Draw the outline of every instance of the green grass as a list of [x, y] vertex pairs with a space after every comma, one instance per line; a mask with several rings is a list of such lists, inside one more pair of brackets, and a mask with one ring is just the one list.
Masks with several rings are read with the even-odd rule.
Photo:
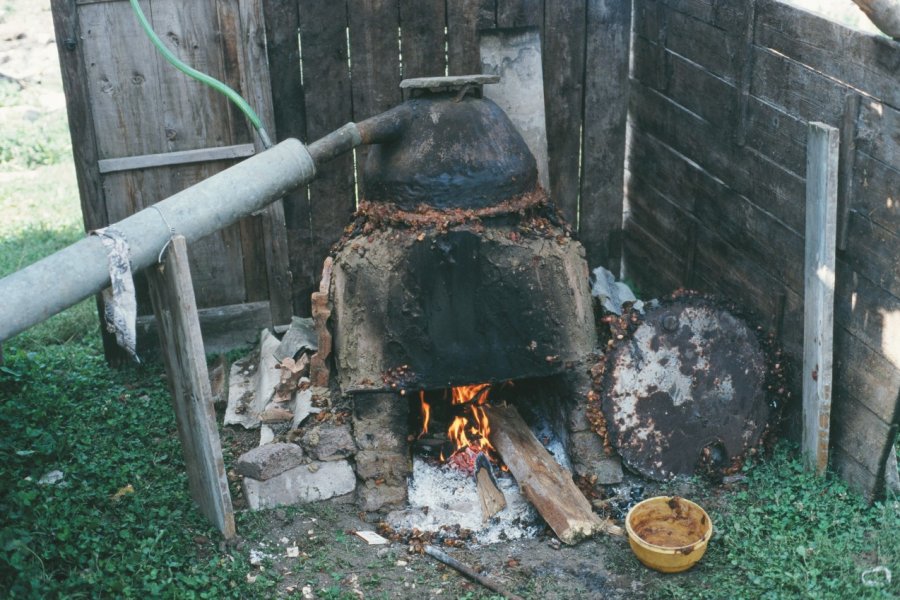
[[[5, 482], [0, 497], [0, 593], [3, 597], [104, 596], [235, 597], [245, 595], [249, 565], [240, 553], [213, 551], [214, 546], [197, 546], [194, 537], [218, 538], [190, 501], [173, 415], [159, 366], [131, 367], [116, 371], [106, 368], [97, 342], [85, 341], [32, 353], [10, 346], [0, 378], [0, 481]], [[42, 476], [56, 469], [66, 474], [61, 485], [39, 485]], [[114, 500], [116, 492], [130, 484], [135, 492]]]

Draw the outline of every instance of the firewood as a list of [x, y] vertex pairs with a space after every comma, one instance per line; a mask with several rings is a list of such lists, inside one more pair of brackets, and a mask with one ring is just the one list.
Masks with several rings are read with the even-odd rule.
[[489, 439], [515, 477], [524, 495], [534, 506], [563, 543], [573, 544], [600, 531], [609, 530], [609, 524], [602, 521], [593, 511], [591, 505], [574, 483], [571, 473], [559, 465], [537, 439], [514, 407], [485, 406], [484, 409], [491, 426]]
[[447, 554], [441, 550], [431, 545], [427, 545], [423, 548], [426, 554], [455, 569], [459, 572], [489, 589], [498, 593], [510, 600], [523, 600], [518, 596], [513, 594], [491, 579], [478, 573], [473, 569], [465, 565]]
[[507, 505], [505, 497], [503, 493], [499, 488], [495, 479], [491, 471], [491, 465], [485, 454], [479, 453], [475, 462], [475, 476], [478, 494], [482, 511], [482, 523], [486, 522], [497, 513], [504, 509]]

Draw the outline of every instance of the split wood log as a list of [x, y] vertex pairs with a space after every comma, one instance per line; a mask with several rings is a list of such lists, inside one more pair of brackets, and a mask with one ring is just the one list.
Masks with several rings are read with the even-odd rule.
[[471, 568], [465, 565], [434, 546], [430, 545], [426, 545], [424, 549], [425, 553], [443, 563], [455, 569], [466, 576], [487, 588], [500, 594], [510, 600], [522, 600], [521, 597], [511, 593], [494, 581], [478, 573]]
[[559, 465], [537, 439], [514, 407], [484, 406], [484, 410], [491, 425], [489, 439], [515, 477], [524, 495], [534, 506], [563, 543], [573, 544], [599, 531], [609, 529], [609, 525], [601, 520], [593, 511], [589, 502], [575, 485], [570, 472]]
[[484, 453], [479, 453], [475, 461], [475, 474], [476, 484], [482, 512], [482, 523], [486, 522], [492, 517], [505, 508], [507, 504], [504, 494], [499, 488], [491, 471], [491, 466], [489, 461]]

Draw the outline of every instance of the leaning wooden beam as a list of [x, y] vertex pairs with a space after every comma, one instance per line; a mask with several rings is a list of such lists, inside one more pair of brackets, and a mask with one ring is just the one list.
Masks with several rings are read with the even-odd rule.
[[537, 439], [514, 407], [484, 406], [490, 425], [489, 441], [496, 449], [516, 479], [524, 495], [534, 506], [563, 543], [573, 544], [607, 527], [593, 511], [589, 502], [575, 485], [570, 472], [559, 465]]
[[147, 271], [151, 300], [156, 318], [172, 401], [185, 460], [191, 494], [203, 513], [213, 522], [226, 539], [235, 536], [234, 516], [218, 431], [195, 298], [189, 269], [186, 239], [182, 236], [175, 236], [171, 241], [163, 264]]
[[820, 123], [809, 123], [807, 153], [805, 259], [803, 390], [803, 453], [807, 467], [819, 475], [824, 475], [828, 462], [832, 392], [835, 262], [837, 219], [839, 129]]

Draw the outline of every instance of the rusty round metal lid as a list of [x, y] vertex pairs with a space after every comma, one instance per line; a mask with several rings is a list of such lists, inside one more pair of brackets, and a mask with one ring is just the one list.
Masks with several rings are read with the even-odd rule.
[[631, 336], [621, 340], [607, 356], [601, 387], [601, 404], [610, 443], [618, 450], [624, 463], [633, 470], [653, 480], [664, 480], [701, 471], [721, 474], [737, 468], [748, 451], [760, 443], [773, 412], [766, 395], [767, 356], [756, 330], [721, 304], [704, 297], [687, 296], [664, 302], [648, 311]]

